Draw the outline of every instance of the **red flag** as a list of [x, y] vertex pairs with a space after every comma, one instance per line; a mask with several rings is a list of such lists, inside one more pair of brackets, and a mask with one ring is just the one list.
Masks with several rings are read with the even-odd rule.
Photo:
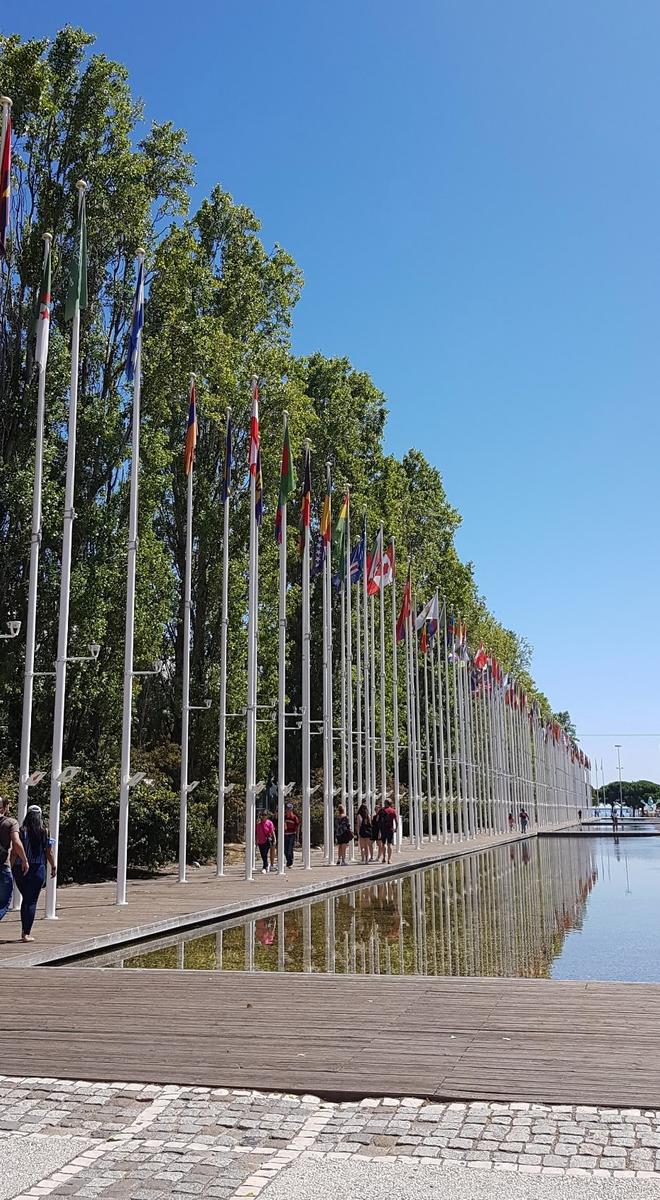
[[420, 645], [421, 653], [425, 655], [428, 649], [428, 641], [427, 628], [425, 623], [422, 628], [420, 641]]
[[7, 120], [5, 132], [0, 151], [0, 254], [6, 258], [6, 234], [9, 223], [11, 183], [10, 177], [11, 163], [11, 151], [12, 129], [11, 118], [7, 110]]
[[473, 658], [473, 663], [476, 669], [482, 671], [487, 667], [488, 660], [483, 643], [481, 642], [478, 649]]
[[252, 410], [250, 428], [249, 463], [249, 469], [250, 475], [257, 476], [260, 440], [259, 419], [259, 396], [258, 381], [255, 375], [252, 380]]
[[411, 612], [411, 577], [409, 568], [402, 599], [402, 603], [396, 627], [396, 641], [402, 641], [405, 635], [406, 625]]
[[382, 584], [383, 568], [383, 552], [381, 532], [379, 529], [374, 555], [368, 561], [367, 584], [367, 591], [369, 596], [377, 594], [380, 590]]
[[197, 433], [196, 400], [196, 394], [195, 381], [193, 377], [190, 387], [188, 423], [186, 433], [184, 448], [184, 471], [186, 476], [188, 476], [195, 460]]

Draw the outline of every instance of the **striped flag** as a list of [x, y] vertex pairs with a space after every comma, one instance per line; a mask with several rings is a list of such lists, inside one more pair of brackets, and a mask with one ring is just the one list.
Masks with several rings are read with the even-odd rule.
[[339, 577], [340, 585], [344, 583], [345, 571], [346, 543], [349, 509], [349, 494], [345, 493], [342, 500], [332, 539], [332, 551], [335, 571]]
[[233, 463], [232, 448], [232, 439], [233, 435], [231, 415], [227, 420], [226, 436], [225, 455], [221, 497], [223, 505], [228, 500], [231, 490], [231, 483]]
[[358, 583], [362, 578], [362, 573], [364, 565], [365, 545], [364, 529], [360, 540], [351, 553], [351, 562], [350, 566], [351, 578], [351, 584]]
[[305, 531], [309, 529], [311, 517], [311, 452], [309, 446], [306, 446], [304, 455], [303, 476], [303, 487], [301, 499], [300, 516], [300, 527], [299, 550], [300, 554], [303, 553], [305, 541]]
[[252, 410], [250, 426], [249, 465], [249, 469], [250, 475], [256, 475], [258, 470], [260, 441], [259, 416], [259, 394], [258, 381], [256, 375], [252, 379]]
[[141, 260], [139, 268], [134, 299], [132, 323], [125, 367], [125, 374], [129, 382], [133, 380], [137, 364], [140, 339], [144, 323], [144, 265]]
[[39, 293], [36, 326], [36, 341], [35, 360], [41, 370], [45, 371], [48, 357], [50, 322], [52, 305], [51, 292], [51, 249], [50, 238], [46, 238], [44, 253], [44, 258]]
[[70, 270], [70, 280], [65, 309], [65, 319], [70, 321], [74, 318], [76, 311], [86, 308], [88, 300], [87, 285], [87, 238], [85, 190], [82, 186], [79, 190], [78, 212], [75, 238], [74, 253]]
[[2, 137], [2, 143], [0, 147], [0, 254], [5, 258], [7, 253], [6, 235], [9, 224], [10, 214], [11, 180], [11, 157], [12, 123], [9, 109], [7, 106], [3, 111], [6, 115], [6, 121], [3, 126]]
[[193, 377], [190, 384], [188, 421], [185, 440], [184, 451], [184, 471], [186, 476], [188, 476], [195, 460], [197, 437], [196, 390], [195, 381]]
[[394, 546], [391, 541], [385, 549], [383, 555], [383, 569], [382, 573], [383, 581], [383, 587], [391, 584], [395, 577], [395, 559]]
[[283, 525], [283, 509], [296, 487], [296, 480], [290, 444], [288, 419], [286, 421], [283, 439], [280, 478], [280, 486], [275, 525], [276, 539], [279, 546], [282, 542], [284, 534]]

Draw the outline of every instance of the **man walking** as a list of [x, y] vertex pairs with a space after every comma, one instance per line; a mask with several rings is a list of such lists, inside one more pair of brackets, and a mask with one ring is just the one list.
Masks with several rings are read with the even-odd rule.
[[384, 808], [381, 809], [379, 820], [379, 829], [382, 847], [382, 862], [391, 863], [393, 842], [398, 823], [396, 811], [392, 801], [388, 799]]
[[299, 819], [294, 810], [293, 802], [287, 802], [285, 811], [284, 834], [284, 844], [286, 863], [289, 868], [293, 867], [294, 859], [294, 849], [300, 823]]
[[13, 891], [13, 878], [9, 863], [10, 858], [16, 857], [21, 861], [23, 874], [28, 873], [29, 865], [25, 850], [19, 834], [19, 823], [9, 815], [9, 800], [0, 796], [0, 920], [2, 920], [11, 906]]

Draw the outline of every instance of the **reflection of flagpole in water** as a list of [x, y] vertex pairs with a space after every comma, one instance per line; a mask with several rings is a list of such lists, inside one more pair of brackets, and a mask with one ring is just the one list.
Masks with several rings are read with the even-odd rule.
[[185, 943], [182, 938], [177, 944], [177, 967], [180, 971], [185, 969]]
[[404, 929], [403, 906], [403, 883], [399, 877], [396, 881], [397, 904], [399, 917], [399, 934], [398, 938], [399, 958], [399, 972], [401, 975], [405, 973], [405, 964]]
[[255, 933], [255, 921], [249, 921], [245, 928], [245, 969], [250, 972], [254, 971], [254, 955]]
[[437, 948], [436, 911], [435, 877], [436, 871], [436, 867], [431, 867], [429, 874], [430, 879], [431, 921], [431, 934], [432, 946], [433, 972], [434, 976], [438, 976]]
[[312, 971], [312, 940], [311, 917], [311, 905], [307, 904], [303, 910], [303, 970], [308, 973]]
[[278, 939], [278, 972], [284, 972], [286, 968], [285, 939], [285, 911], [281, 909], [277, 916]]
[[218, 930], [216, 934], [215, 961], [215, 969], [222, 971], [223, 969], [223, 930]]

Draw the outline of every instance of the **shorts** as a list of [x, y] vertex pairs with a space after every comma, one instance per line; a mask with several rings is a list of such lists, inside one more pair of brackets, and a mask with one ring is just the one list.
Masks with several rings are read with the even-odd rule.
[[394, 839], [394, 831], [389, 832], [381, 832], [379, 836], [382, 842], [387, 845], [393, 845]]

